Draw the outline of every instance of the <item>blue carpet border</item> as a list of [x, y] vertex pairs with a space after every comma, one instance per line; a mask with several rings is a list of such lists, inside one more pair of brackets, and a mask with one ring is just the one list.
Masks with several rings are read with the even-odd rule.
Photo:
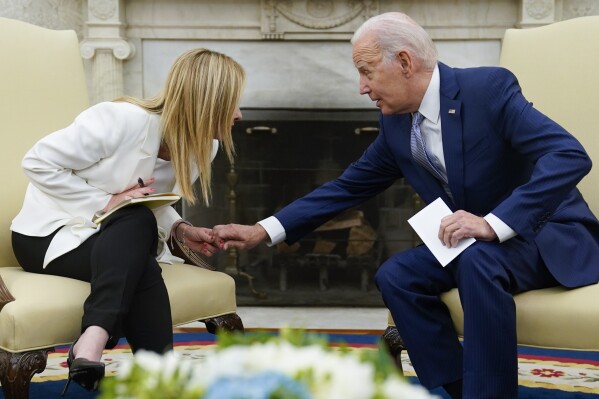
[[[599, 399], [599, 394], [576, 392], [568, 392], [560, 390], [519, 386], [518, 399]], [[551, 350], [527, 346], [518, 346], [518, 356], [545, 356], [559, 358], [567, 358], [585, 360], [599, 361], [599, 352], [568, 350], [563, 349]], [[334, 343], [344, 343], [358, 345], [367, 345], [377, 346], [382, 335], [370, 333], [341, 333], [307, 332], [307, 334], [327, 337], [328, 341]], [[57, 381], [33, 382], [30, 387], [29, 399], [36, 399], [59, 398], [65, 382], [65, 380]], [[214, 335], [204, 331], [181, 331], [174, 335], [174, 344], [192, 341], [210, 343], [217, 339]], [[87, 391], [73, 383], [64, 399], [94, 399], [100, 394]], [[431, 392], [445, 399], [450, 399], [441, 388]], [[250, 331], [246, 334], [263, 333], [277, 335], [276, 331]], [[417, 377], [407, 377], [411, 382], [418, 383]], [[55, 348], [59, 351], [66, 350], [68, 345]], [[121, 339], [118, 345], [126, 345], [126, 340]], [[5, 399], [4, 394], [0, 390], [0, 399]]]

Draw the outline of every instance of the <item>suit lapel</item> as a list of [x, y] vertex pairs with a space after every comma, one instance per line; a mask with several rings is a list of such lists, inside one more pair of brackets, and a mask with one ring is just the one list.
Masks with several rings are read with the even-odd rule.
[[439, 62], [440, 82], [440, 114], [444, 155], [449, 186], [457, 209], [464, 209], [465, 205], [464, 186], [464, 168], [462, 122], [461, 113], [461, 101], [455, 99], [459, 91], [459, 87], [457, 83], [452, 69]]

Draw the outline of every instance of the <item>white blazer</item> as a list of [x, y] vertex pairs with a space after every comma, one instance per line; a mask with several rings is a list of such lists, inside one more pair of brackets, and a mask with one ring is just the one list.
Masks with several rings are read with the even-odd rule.
[[[11, 230], [28, 236], [46, 236], [60, 227], [64, 226], [54, 237], [45, 255], [44, 268], [51, 261], [75, 248], [98, 231], [99, 227], [91, 221], [94, 214], [105, 207], [113, 194], [121, 193], [136, 184], [138, 176], [147, 179], [153, 175], [161, 140], [160, 116], [146, 111], [138, 106], [124, 102], [104, 102], [93, 106], [81, 113], [72, 124], [41, 139], [27, 152], [21, 164], [30, 181], [26, 193], [22, 209], [12, 222]], [[154, 211], [157, 219], [161, 241], [158, 260], [166, 262], [179, 259], [173, 257], [164, 243], [174, 222], [182, 217], [171, 207], [164, 207]], [[218, 149], [218, 141], [213, 151], [213, 159]], [[177, 186], [169, 191], [178, 192]], [[197, 179], [197, 170], [192, 180]]]

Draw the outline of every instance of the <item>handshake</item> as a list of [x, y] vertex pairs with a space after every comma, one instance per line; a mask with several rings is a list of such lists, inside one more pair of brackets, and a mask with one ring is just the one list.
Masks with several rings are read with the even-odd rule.
[[211, 256], [222, 250], [226, 250], [230, 248], [236, 248], [242, 250], [248, 250], [255, 247], [263, 241], [269, 239], [267, 232], [260, 224], [250, 225], [231, 224], [214, 226], [212, 229], [203, 227], [195, 227], [184, 222], [176, 224], [174, 229], [171, 234], [175, 234], [178, 241], [193, 251], [207, 256]]

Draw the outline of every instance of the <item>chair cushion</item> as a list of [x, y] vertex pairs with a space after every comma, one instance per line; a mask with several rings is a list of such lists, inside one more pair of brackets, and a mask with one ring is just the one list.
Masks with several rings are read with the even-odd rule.
[[170, 265], [162, 264], [163, 275], [168, 291], [171, 304], [173, 324], [177, 325], [219, 316], [236, 312], [235, 282], [231, 276], [221, 272], [212, 271], [190, 265], [177, 263]]
[[[525, 345], [554, 348], [588, 350], [599, 351], [599, 283], [589, 286], [572, 289], [557, 287], [530, 291], [514, 296], [517, 310], [517, 326], [518, 344]], [[463, 326], [464, 317], [457, 289], [453, 289], [441, 295], [442, 300], [448, 307], [457, 332], [461, 337], [464, 333]], [[388, 323], [393, 327], [394, 321], [389, 313]]]
[[1, 267], [0, 274], [15, 301], [6, 304], [0, 313], [0, 348], [13, 352], [47, 347], [72, 341], [78, 336], [80, 330], [83, 302], [89, 293], [89, 284], [73, 279], [24, 272], [20, 267]]
[[[517, 327], [518, 343], [524, 345], [570, 349], [599, 350], [599, 283], [594, 285], [572, 289], [557, 287], [530, 291], [514, 296], [517, 310]], [[463, 314], [457, 288], [442, 295], [442, 299], [447, 305], [459, 335], [463, 336]]]
[[[73, 279], [25, 272], [19, 267], [1, 267], [0, 274], [10, 292], [17, 299], [7, 304], [0, 313], [0, 348], [12, 352], [19, 352], [70, 343], [79, 336], [84, 302], [89, 293], [89, 284]], [[183, 264], [162, 265], [164, 278], [170, 298], [173, 320], [175, 325], [236, 312], [235, 289], [235, 282], [229, 275]]]

